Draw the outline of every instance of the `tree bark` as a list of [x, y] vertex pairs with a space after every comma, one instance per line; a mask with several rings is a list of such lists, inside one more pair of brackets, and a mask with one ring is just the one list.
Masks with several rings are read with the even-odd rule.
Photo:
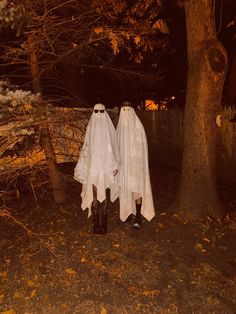
[[[45, 154], [46, 159], [52, 187], [53, 191], [54, 200], [58, 203], [63, 203], [65, 200], [65, 194], [62, 176], [59, 170], [56, 160], [56, 156], [53, 147], [47, 119], [47, 108], [41, 97], [42, 102], [41, 105], [42, 112], [42, 116], [45, 118], [43, 123], [41, 123], [40, 130], [41, 144]], [[36, 42], [33, 33], [28, 35], [28, 46], [29, 60], [31, 72], [33, 83], [33, 89], [35, 93], [41, 93], [41, 89], [39, 68], [37, 52]]]
[[216, 115], [221, 105], [222, 92], [227, 66], [227, 55], [225, 50], [216, 37], [214, 13], [212, 0], [185, 0], [184, 5], [185, 11], [187, 38], [188, 70], [186, 100], [184, 118], [184, 145], [183, 152], [182, 171], [176, 205], [181, 216], [191, 220], [209, 216], [217, 218], [221, 218], [224, 212], [218, 196], [216, 182]]

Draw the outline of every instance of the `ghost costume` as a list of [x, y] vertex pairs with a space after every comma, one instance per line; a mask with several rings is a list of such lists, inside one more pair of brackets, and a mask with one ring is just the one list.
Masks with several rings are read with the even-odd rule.
[[136, 214], [136, 200], [142, 198], [141, 213], [149, 222], [155, 215], [150, 179], [148, 161], [148, 149], [147, 140], [144, 128], [141, 122], [137, 116], [133, 108], [129, 106], [125, 106], [121, 108], [117, 129], [118, 144], [121, 162], [118, 175], [116, 176], [115, 181], [111, 188], [111, 199], [112, 201], [119, 197], [120, 207], [120, 220], [125, 221], [130, 214]]
[[105, 110], [105, 106], [102, 104], [95, 104], [94, 110], [87, 126], [84, 143], [76, 166], [74, 170], [74, 179], [78, 181], [82, 184], [82, 190], [81, 194], [82, 200], [81, 208], [84, 210], [88, 207], [88, 216], [91, 216], [91, 208], [93, 200], [93, 185], [97, 190], [97, 200], [102, 203], [106, 198], [106, 189], [109, 188], [114, 181], [114, 176], [113, 172], [118, 169], [119, 163], [119, 155], [117, 143], [117, 138], [114, 126], [109, 116]]

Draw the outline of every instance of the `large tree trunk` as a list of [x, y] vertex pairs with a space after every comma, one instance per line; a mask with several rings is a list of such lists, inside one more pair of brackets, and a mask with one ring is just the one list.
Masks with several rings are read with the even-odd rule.
[[223, 208], [220, 203], [217, 191], [215, 162], [216, 156], [216, 125], [215, 120], [221, 104], [222, 91], [227, 65], [227, 54], [221, 43], [217, 40], [215, 28], [214, 10], [211, 0], [185, 0], [184, 4], [186, 20], [188, 58], [188, 72], [186, 101], [184, 117], [184, 141], [182, 171], [176, 205], [180, 211], [179, 214], [187, 219], [195, 219], [208, 216], [219, 218], [223, 216]]
[[[42, 113], [42, 117], [44, 117], [44, 121], [41, 125], [40, 128], [41, 144], [45, 154], [51, 182], [55, 202], [60, 203], [64, 202], [65, 198], [65, 194], [64, 189], [62, 176], [59, 170], [56, 160], [56, 156], [53, 147], [50, 134], [49, 127], [47, 120], [47, 109], [46, 105], [41, 98], [42, 102], [41, 107]], [[28, 47], [29, 59], [33, 84], [33, 88], [35, 93], [41, 93], [41, 86], [40, 81], [38, 60], [37, 53], [36, 42], [33, 34], [28, 35]]]

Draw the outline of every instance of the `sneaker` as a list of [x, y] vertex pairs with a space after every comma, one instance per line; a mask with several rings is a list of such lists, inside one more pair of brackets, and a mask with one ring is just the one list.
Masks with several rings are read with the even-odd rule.
[[132, 228], [137, 230], [141, 228], [141, 223], [135, 222], [134, 222], [133, 226], [134, 227]]

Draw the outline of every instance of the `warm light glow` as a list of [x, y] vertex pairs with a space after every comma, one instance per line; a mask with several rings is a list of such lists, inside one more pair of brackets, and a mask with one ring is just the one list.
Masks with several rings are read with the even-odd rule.
[[155, 103], [153, 100], [148, 99], [146, 100], [145, 101], [145, 110], [158, 110], [158, 105], [156, 104]]
[[166, 112], [167, 108], [167, 102], [165, 101], [160, 101], [159, 104], [154, 102], [154, 100], [147, 99], [146, 101], [145, 99], [145, 110], [165, 110]]

